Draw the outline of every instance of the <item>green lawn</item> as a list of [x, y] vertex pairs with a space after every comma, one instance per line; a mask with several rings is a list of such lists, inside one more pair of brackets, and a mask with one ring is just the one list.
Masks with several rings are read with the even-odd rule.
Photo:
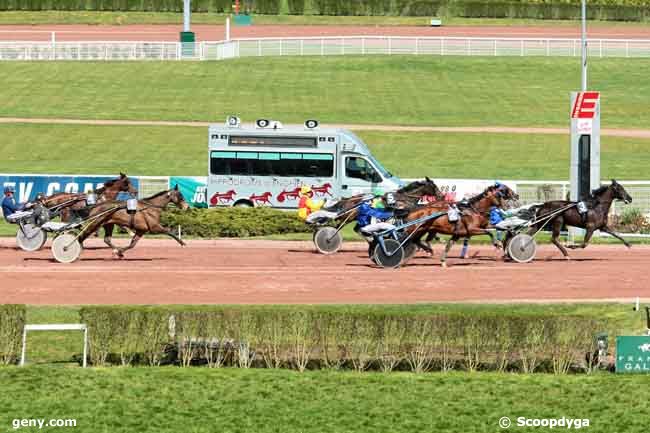
[[[182, 24], [182, 13], [164, 12], [129, 12], [87, 11], [2, 11], [0, 15], [0, 25], [9, 24], [91, 24], [114, 25], [143, 24]], [[254, 15], [253, 19], [254, 25], [270, 25], [277, 24], [288, 25], [373, 25], [392, 26], [396, 25], [419, 26], [428, 26], [430, 17], [388, 16], [357, 16], [281, 15]], [[522, 25], [551, 26], [576, 26], [576, 22], [572, 20], [497, 19], [479, 19], [452, 17], [443, 17], [443, 26], [466, 25], [495, 26]], [[224, 24], [226, 15], [215, 13], [192, 13], [192, 24]], [[604, 21], [589, 21], [589, 26], [623, 27], [627, 28], [642, 27], [643, 23]]]
[[[122, 171], [134, 175], [206, 175], [207, 127], [104, 126], [29, 124], [0, 124], [0, 146], [3, 150], [3, 156], [0, 160], [0, 173], [107, 174]], [[376, 132], [364, 131], [358, 133], [369, 145], [372, 152], [390, 171], [403, 178], [423, 177], [537, 180], [567, 180], [569, 176], [569, 137], [561, 135]], [[649, 140], [603, 136], [601, 140], [602, 152], [602, 179], [615, 178], [625, 180], [647, 179], [650, 162]]]
[[[122, 62], [104, 63], [82, 62], [8, 62], [0, 64], [0, 75], [4, 78], [0, 101], [0, 116], [102, 119], [186, 120], [223, 121], [228, 114], [236, 113], [248, 121], [264, 116], [287, 122], [301, 123], [307, 118], [316, 118], [325, 123], [347, 123], [461, 126], [466, 125], [563, 126], [568, 123], [569, 91], [579, 88], [579, 64], [578, 59], [462, 57], [373, 56], [361, 57], [246, 58], [219, 62]], [[650, 76], [646, 72], [650, 67], [650, 59], [591, 59], [589, 73], [590, 87], [603, 92], [602, 123], [608, 127], [646, 127], [650, 112]]]
[[[501, 431], [497, 424], [500, 417], [552, 418], [589, 419], [588, 432], [640, 432], [646, 429], [647, 412], [642, 402], [650, 399], [650, 378], [646, 376], [618, 376], [607, 374], [569, 376], [453, 373], [416, 375], [408, 373], [383, 374], [325, 371], [301, 373], [278, 370], [200, 369], [164, 368], [55, 369], [29, 367], [0, 369], [3, 392], [0, 396], [0, 424], [11, 432], [12, 420], [21, 418], [76, 419], [77, 432], [257, 432], [401, 432], [478, 433]], [[509, 431], [527, 431], [531, 429], [513, 426]], [[556, 431], [543, 428], [534, 431]]]

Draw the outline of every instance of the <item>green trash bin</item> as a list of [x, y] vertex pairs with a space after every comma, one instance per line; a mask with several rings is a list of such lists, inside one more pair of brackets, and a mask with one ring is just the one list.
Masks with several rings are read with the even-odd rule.
[[180, 32], [181, 52], [181, 57], [194, 57], [195, 53], [195, 32]]

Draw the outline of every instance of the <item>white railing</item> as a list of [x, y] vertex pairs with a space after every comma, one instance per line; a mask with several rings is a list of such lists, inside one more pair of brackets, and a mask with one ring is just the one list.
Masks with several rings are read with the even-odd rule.
[[[326, 37], [235, 39], [227, 41], [189, 43], [169, 42], [99, 42], [95, 41], [71, 42], [0, 42], [0, 60], [192, 60], [219, 60], [238, 57], [273, 56], [380, 55], [489, 56], [542, 56], [549, 57], [580, 56], [580, 40], [557, 38], [489, 38], [467, 37], [346, 36], [342, 37]], [[620, 39], [591, 39], [588, 43], [589, 57], [650, 57], [650, 40]]]

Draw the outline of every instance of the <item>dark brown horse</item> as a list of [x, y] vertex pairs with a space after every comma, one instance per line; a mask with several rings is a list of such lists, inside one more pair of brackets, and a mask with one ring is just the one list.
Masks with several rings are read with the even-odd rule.
[[[119, 204], [120, 209], [111, 214], [109, 218], [104, 218], [97, 222], [96, 227], [91, 227], [84, 233], [91, 233], [103, 225], [105, 228], [105, 241], [113, 250], [114, 254], [121, 258], [124, 252], [134, 247], [142, 236], [147, 233], [154, 234], [164, 234], [170, 236], [183, 246], [186, 245], [172, 230], [161, 225], [160, 220], [162, 211], [171, 203], [184, 210], [190, 208], [176, 184], [174, 189], [163, 191], [137, 202], [137, 211], [131, 215], [127, 210], [126, 204], [122, 202], [108, 201], [99, 204], [92, 208], [91, 215], [97, 215]], [[111, 241], [113, 227], [117, 225], [135, 231], [130, 243], [127, 247], [121, 248], [114, 246]], [[83, 243], [85, 236], [78, 240]]]
[[[68, 222], [72, 220], [75, 211], [79, 211], [87, 207], [87, 201], [88, 195], [84, 193], [71, 193], [61, 192], [45, 197], [39, 199], [39, 202], [49, 209], [59, 214], [63, 222]], [[110, 200], [114, 200], [120, 192], [127, 192], [131, 194], [137, 194], [137, 190], [132, 184], [129, 178], [124, 173], [120, 173], [120, 177], [105, 182], [103, 186], [93, 191], [96, 196], [98, 202]]]
[[[392, 194], [395, 201], [394, 208], [399, 209], [409, 209], [416, 205], [424, 197], [434, 197], [439, 200], [442, 200], [444, 196], [436, 184], [426, 176], [424, 181], [414, 181], [395, 191], [383, 195], [385, 199], [388, 194]], [[323, 209], [331, 212], [342, 213], [354, 208], [367, 198], [369, 194], [358, 194], [353, 196], [339, 200], [333, 206]], [[348, 216], [346, 213], [346, 218], [351, 221], [355, 219], [356, 215]]]
[[[481, 193], [469, 199], [465, 205], [459, 205], [461, 211], [460, 224], [450, 222], [447, 215], [443, 215], [437, 218], [429, 220], [420, 225], [413, 226], [411, 240], [420, 248], [431, 253], [431, 248], [420, 240], [424, 234], [442, 234], [451, 235], [441, 259], [442, 266], [446, 268], [446, 258], [454, 243], [461, 238], [468, 238], [479, 235], [488, 235], [496, 249], [500, 249], [492, 232], [488, 230], [490, 209], [494, 206], [503, 207], [506, 201], [515, 200], [519, 197], [506, 185], [494, 185], [487, 188]], [[409, 213], [404, 222], [412, 221], [440, 212], [448, 212], [451, 204], [445, 201], [439, 201], [415, 209]]]
[[588, 210], [584, 218], [578, 211], [577, 202], [558, 200], [546, 202], [537, 209], [536, 218], [541, 221], [530, 228], [531, 235], [545, 227], [550, 227], [552, 231], [552, 242], [562, 253], [565, 258], [569, 259], [568, 253], [558, 240], [563, 225], [587, 229], [582, 244], [570, 248], [586, 248], [595, 230], [599, 230], [609, 234], [623, 242], [630, 249], [630, 244], [608, 226], [608, 215], [612, 202], [617, 199], [623, 201], [627, 204], [632, 202], [632, 198], [623, 187], [613, 179], [610, 184], [594, 190], [588, 199], [584, 201]]

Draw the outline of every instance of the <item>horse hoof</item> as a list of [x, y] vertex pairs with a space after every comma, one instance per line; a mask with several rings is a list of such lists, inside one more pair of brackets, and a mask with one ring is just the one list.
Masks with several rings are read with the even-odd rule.
[[569, 261], [572, 259], [568, 256], [565, 256], [565, 260]]
[[447, 268], [447, 266], [446, 262], [442, 262], [441, 265], [442, 268]]

